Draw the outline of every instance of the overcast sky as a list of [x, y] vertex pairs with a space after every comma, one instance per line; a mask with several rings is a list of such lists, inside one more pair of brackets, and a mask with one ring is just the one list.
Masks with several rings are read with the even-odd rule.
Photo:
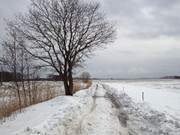
[[[95, 52], [95, 56], [91, 57], [91, 59], [86, 62], [85, 70], [89, 71], [94, 77], [109, 77], [128, 78], [151, 77], [159, 77], [169, 75], [180, 75], [180, 9], [180, 0], [99, 0], [102, 6], [102, 10], [106, 13], [108, 18], [114, 23], [118, 31], [117, 38], [114, 43], [109, 45], [106, 49]], [[3, 18], [12, 18], [15, 13], [21, 12], [25, 12], [27, 7], [29, 4], [29, 0], [0, 0], [0, 31], [1, 29], [0, 37], [2, 38], [4, 31], [4, 27]]]

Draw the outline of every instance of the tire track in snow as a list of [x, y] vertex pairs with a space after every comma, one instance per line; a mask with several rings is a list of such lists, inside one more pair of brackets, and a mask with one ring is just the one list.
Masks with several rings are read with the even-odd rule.
[[93, 112], [93, 111], [96, 107], [96, 97], [98, 86], [98, 84], [96, 84], [95, 92], [94, 93], [92, 97], [93, 98], [93, 102], [92, 106], [90, 110], [90, 112], [83, 116], [79, 123], [79, 126], [76, 131], [77, 135], [83, 134], [82, 131], [82, 124], [84, 120], [85, 118], [86, 120], [86, 118], [89, 114]]
[[89, 113], [85, 114], [81, 119], [79, 123], [79, 127], [77, 128], [76, 133], [78, 135], [97, 135], [101, 134], [106, 135], [112, 134], [110, 135], [126, 135], [126, 129], [121, 126], [118, 116], [119, 112], [119, 109], [106, 94], [107, 94], [107, 89], [103, 89], [105, 88], [101, 85], [99, 84], [96, 84], [96, 89], [95, 87], [94, 93], [92, 97], [93, 99], [93, 103]]

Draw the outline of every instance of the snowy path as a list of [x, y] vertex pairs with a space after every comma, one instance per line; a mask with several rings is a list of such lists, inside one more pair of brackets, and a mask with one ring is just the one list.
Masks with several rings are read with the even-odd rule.
[[102, 85], [96, 85], [96, 88], [94, 92], [93, 100], [93, 104], [91, 108], [89, 113], [84, 116], [80, 122], [80, 130], [79, 135], [117, 135], [121, 134], [123, 135], [127, 135], [127, 130], [121, 126], [120, 122], [118, 118], [119, 109], [113, 104], [111, 100], [107, 97], [105, 89], [103, 89]]
[[78, 92], [75, 96], [77, 97], [81, 97], [85, 99], [88, 99], [89, 97], [89, 102], [90, 100], [91, 104], [86, 112], [87, 113], [82, 114], [80, 118], [78, 118], [72, 119], [70, 123], [65, 122], [70, 128], [65, 128], [67, 129], [65, 134], [68, 135], [116, 135], [128, 135], [128, 132], [126, 127], [120, 123], [118, 115], [119, 115], [119, 108], [117, 108], [108, 96], [107, 93], [107, 91], [103, 88], [101, 84], [97, 84], [89, 90], [83, 91]]

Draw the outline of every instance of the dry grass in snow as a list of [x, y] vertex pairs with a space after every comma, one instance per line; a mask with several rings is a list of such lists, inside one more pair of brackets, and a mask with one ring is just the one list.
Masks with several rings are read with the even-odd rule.
[[25, 89], [25, 95], [24, 92], [21, 88], [20, 92], [21, 104], [19, 104], [19, 99], [17, 93], [15, 89], [13, 89], [12, 84], [8, 83], [4, 83], [4, 85], [0, 87], [0, 120], [3, 121], [10, 118], [9, 116], [15, 116], [18, 112], [19, 114], [20, 109], [24, 108], [31, 105], [36, 104], [41, 102], [46, 101], [60, 95], [63, 95], [63, 88], [60, 87], [60, 85], [56, 85], [61, 82], [36, 82], [30, 87]]

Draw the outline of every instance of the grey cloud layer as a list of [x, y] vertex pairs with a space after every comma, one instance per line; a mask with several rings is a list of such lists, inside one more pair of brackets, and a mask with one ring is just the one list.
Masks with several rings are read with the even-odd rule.
[[127, 35], [131, 37], [144, 38], [154, 38], [160, 36], [180, 36], [180, 17], [178, 14], [180, 11], [180, 1], [178, 0], [112, 0], [114, 1], [109, 0], [105, 0], [104, 6], [111, 15], [115, 18], [119, 20], [119, 24], [121, 27], [125, 27], [127, 28], [129, 33]]
[[[117, 26], [118, 33], [117, 40], [107, 48], [107, 49], [95, 52], [95, 56], [90, 60], [88, 60], [86, 66], [88, 71], [95, 77], [112, 77], [127, 78], [150, 77], [156, 77], [168, 75], [180, 75], [180, 52], [180, 37], [180, 0], [99, 0], [102, 4], [102, 10], [107, 13], [107, 17], [111, 19], [116, 22]], [[29, 0], [0, 0], [0, 27], [1, 31], [0, 38], [4, 30], [4, 23], [2, 23], [4, 17], [11, 18], [15, 13], [20, 12], [25, 12], [29, 4]]]
[[0, 0], [0, 28], [1, 32], [0, 35], [1, 39], [3, 35], [4, 35], [5, 31], [5, 21], [3, 20], [7, 19], [11, 19], [15, 16], [14, 15], [20, 12], [25, 12], [27, 11], [27, 7], [30, 3], [30, 0]]

